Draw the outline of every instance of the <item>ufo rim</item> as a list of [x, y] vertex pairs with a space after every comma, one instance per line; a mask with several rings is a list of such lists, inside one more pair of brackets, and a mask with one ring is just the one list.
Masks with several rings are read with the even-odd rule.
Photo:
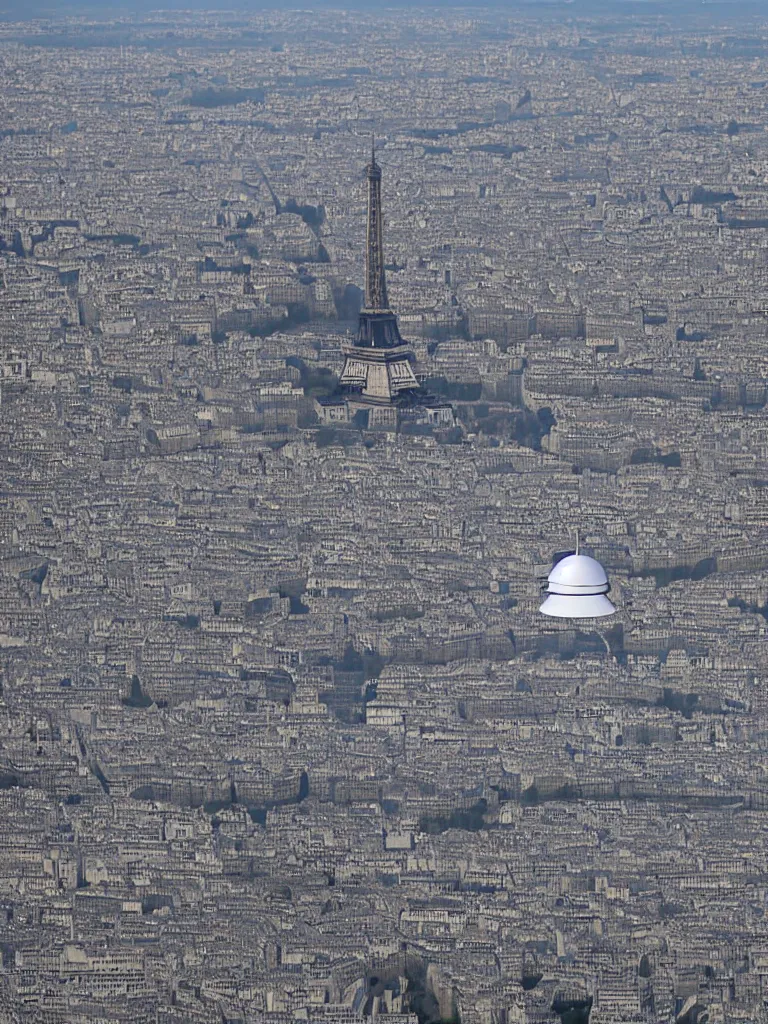
[[545, 600], [539, 608], [540, 613], [551, 617], [564, 618], [597, 618], [609, 616], [616, 612], [616, 608], [603, 593], [597, 593], [574, 595], [567, 595], [550, 592]]

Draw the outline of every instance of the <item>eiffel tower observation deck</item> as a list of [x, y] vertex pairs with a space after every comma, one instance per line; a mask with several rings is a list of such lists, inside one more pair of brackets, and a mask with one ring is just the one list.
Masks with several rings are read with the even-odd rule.
[[382, 173], [372, 148], [371, 160], [366, 169], [368, 201], [364, 307], [360, 310], [357, 336], [354, 344], [347, 347], [345, 363], [340, 380], [341, 389], [360, 403], [386, 405], [407, 401], [411, 403], [425, 396], [413, 371], [414, 353], [400, 336], [396, 314], [389, 308], [384, 263], [381, 188]]

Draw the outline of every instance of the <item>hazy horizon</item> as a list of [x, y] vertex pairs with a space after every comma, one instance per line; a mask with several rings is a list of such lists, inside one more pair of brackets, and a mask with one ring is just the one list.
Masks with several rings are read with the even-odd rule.
[[[252, 0], [236, 2], [228, 0], [114, 0], [107, 5], [100, 0], [78, 0], [72, 3], [53, 3], [48, 0], [12, 0], [0, 5], [0, 18], [7, 20], [27, 20], [40, 17], [63, 18], [83, 13], [108, 19], [117, 14], [191, 10], [244, 12], [277, 10], [288, 11], [337, 8], [341, 10], [382, 10], [382, 5], [372, 0], [297, 0], [287, 5], [271, 0]], [[708, 12], [738, 16], [759, 13], [765, 8], [761, 0], [487, 0], [480, 6], [448, 0], [430, 0], [415, 5], [406, 0], [388, 0], [383, 9], [403, 8], [477, 11], [513, 9], [564, 9], [575, 15], [582, 13], [628, 15], [655, 12], [663, 15]]]

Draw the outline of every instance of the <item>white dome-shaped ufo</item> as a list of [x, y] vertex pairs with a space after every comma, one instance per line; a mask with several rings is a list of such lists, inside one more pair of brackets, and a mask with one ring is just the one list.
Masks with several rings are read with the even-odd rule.
[[611, 615], [617, 611], [606, 595], [610, 588], [606, 572], [598, 561], [588, 556], [577, 553], [566, 556], [555, 564], [548, 577], [547, 597], [539, 609], [541, 613], [549, 616], [565, 618], [593, 618]]

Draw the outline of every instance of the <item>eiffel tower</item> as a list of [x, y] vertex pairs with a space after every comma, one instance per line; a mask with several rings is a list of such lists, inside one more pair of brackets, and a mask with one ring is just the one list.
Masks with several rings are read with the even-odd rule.
[[368, 201], [364, 305], [360, 312], [356, 341], [345, 349], [346, 358], [339, 385], [357, 405], [388, 405], [418, 402], [423, 394], [412, 368], [414, 353], [400, 336], [396, 315], [389, 307], [384, 262], [382, 224], [381, 180], [382, 173], [372, 145], [371, 160], [366, 169]]

